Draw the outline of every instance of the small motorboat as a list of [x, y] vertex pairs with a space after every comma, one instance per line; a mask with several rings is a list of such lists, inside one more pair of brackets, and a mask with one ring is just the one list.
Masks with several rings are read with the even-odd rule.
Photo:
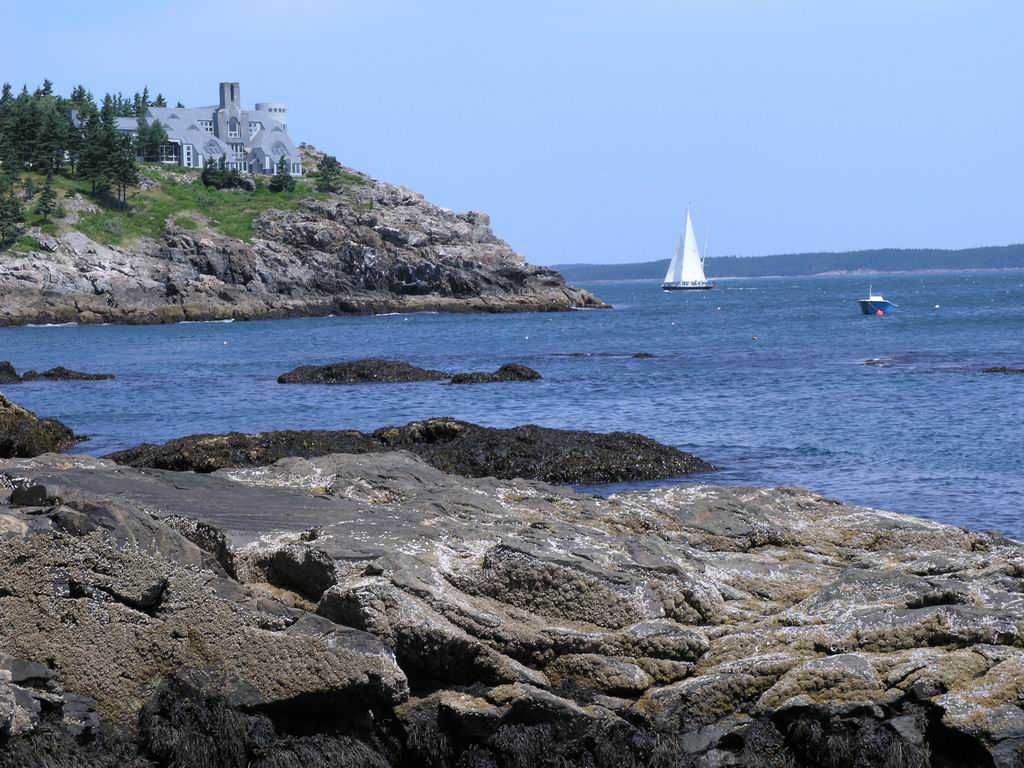
[[862, 313], [866, 315], [874, 315], [881, 316], [889, 314], [898, 308], [897, 305], [887, 300], [881, 294], [874, 294], [873, 288], [869, 287], [869, 296], [864, 299], [858, 300]]

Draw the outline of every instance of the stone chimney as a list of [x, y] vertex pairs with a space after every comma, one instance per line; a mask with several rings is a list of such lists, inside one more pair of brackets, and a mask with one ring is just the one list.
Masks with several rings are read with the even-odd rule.
[[241, 105], [240, 98], [240, 85], [236, 82], [221, 82], [219, 86], [220, 98], [220, 109], [231, 107], [240, 109]]

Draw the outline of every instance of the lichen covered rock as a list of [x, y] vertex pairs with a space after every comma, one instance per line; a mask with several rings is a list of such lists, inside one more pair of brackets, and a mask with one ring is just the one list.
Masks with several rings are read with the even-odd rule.
[[1024, 746], [1021, 575], [1024, 571], [1024, 546], [1002, 537], [842, 504], [800, 490], [689, 486], [599, 498], [535, 481], [461, 477], [441, 471], [407, 451], [331, 455], [199, 474], [127, 468], [105, 460], [55, 455], [0, 462], [0, 588], [0, 647], [21, 665], [9, 681], [0, 666], [0, 754], [26, 755], [46, 738], [52, 754], [75, 755], [81, 764], [170, 765], [518, 765], [846, 766], [1017, 766]]
[[56, 420], [39, 418], [36, 414], [15, 404], [0, 395], [0, 458], [23, 457], [31, 457], [50, 452], [59, 452], [71, 446], [80, 440], [69, 427]]

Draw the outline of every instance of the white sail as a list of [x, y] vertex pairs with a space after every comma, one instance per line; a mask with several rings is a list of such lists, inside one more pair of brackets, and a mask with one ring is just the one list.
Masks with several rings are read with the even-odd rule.
[[665, 284], [672, 284], [679, 283], [682, 275], [683, 253], [683, 239], [680, 238], [670, 262], [664, 281]]
[[681, 278], [676, 278], [685, 283], [702, 283], [706, 281], [702, 260], [694, 233], [689, 211], [687, 209], [686, 222], [686, 227], [683, 245], [683, 251], [681, 263]]

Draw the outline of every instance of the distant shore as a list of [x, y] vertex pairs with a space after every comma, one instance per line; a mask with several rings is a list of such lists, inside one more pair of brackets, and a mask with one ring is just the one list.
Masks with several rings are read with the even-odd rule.
[[[941, 273], [949, 271], [998, 271], [1024, 268], [1024, 244], [999, 245], [954, 250], [938, 249], [876, 249], [841, 252], [816, 252], [779, 254], [760, 256], [711, 256], [705, 258], [705, 271], [713, 280], [717, 276], [746, 277], [835, 275], [840, 274], [870, 275], [874, 274]], [[665, 259], [614, 264], [566, 263], [553, 266], [571, 282], [592, 282], [597, 280], [654, 279], [666, 273], [670, 259]]]
[[[870, 277], [890, 275], [927, 275], [1024, 273], [1024, 266], [1012, 268], [975, 268], [953, 269], [932, 269], [889, 271], [874, 270], [836, 271], [796, 275], [725, 276], [710, 275], [708, 279], [714, 281], [759, 280], [772, 280], [798, 278], [851, 277]], [[591, 285], [615, 283], [662, 283], [661, 278], [643, 278], [600, 279], [590, 280], [575, 277], [572, 281]]]

